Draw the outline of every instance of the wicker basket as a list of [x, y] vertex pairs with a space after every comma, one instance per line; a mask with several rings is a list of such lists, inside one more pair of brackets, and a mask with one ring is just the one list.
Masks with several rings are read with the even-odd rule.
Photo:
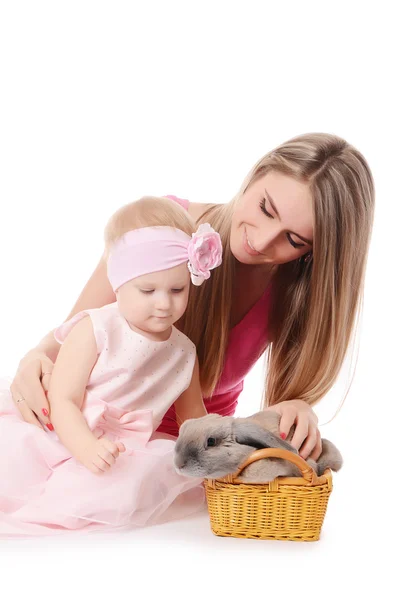
[[[222, 479], [204, 480], [212, 532], [217, 536], [297, 541], [315, 541], [319, 539], [329, 497], [332, 490], [332, 471], [328, 470], [319, 478], [306, 461], [296, 454], [283, 449], [270, 448], [256, 451], [243, 463], [237, 472]], [[271, 457], [287, 459], [296, 465], [302, 473], [302, 477], [280, 477], [268, 483], [244, 483], [238, 478], [245, 467], [257, 460]]]

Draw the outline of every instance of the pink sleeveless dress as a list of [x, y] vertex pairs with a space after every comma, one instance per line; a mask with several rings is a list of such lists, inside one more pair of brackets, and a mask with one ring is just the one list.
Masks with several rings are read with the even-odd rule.
[[[238, 403], [238, 398], [243, 389], [245, 377], [263, 353], [268, 343], [268, 319], [270, 304], [270, 285], [262, 296], [238, 324], [230, 330], [223, 373], [211, 398], [205, 398], [204, 402], [208, 412], [228, 416], [234, 414]], [[174, 408], [172, 406], [167, 412], [158, 430], [176, 436], [178, 435], [178, 426], [176, 420]], [[167, 197], [176, 201], [187, 210], [189, 205], [189, 201], [169, 194]]]
[[60, 442], [55, 432], [45, 431], [23, 421], [7, 390], [0, 397], [0, 537], [39, 535], [51, 535], [66, 531], [143, 526], [183, 517], [205, 507], [202, 480], [184, 477], [176, 473], [173, 463], [174, 440], [154, 433], [167, 410], [190, 384], [196, 355], [195, 345], [173, 326], [169, 340], [160, 342], [151, 340], [131, 330], [115, 303], [101, 308], [81, 312], [59, 327], [54, 334], [61, 344], [75, 324], [88, 315], [92, 323], [98, 350], [98, 358], [90, 376], [82, 409], [82, 413], [95, 436], [123, 442], [126, 448], [109, 471], [97, 476], [80, 464]]

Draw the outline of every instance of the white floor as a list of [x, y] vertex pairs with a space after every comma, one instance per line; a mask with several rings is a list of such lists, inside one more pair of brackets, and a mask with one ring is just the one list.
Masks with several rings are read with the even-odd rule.
[[[146, 529], [110, 535], [99, 534], [47, 540], [0, 543], [2, 585], [9, 584], [7, 598], [20, 598], [25, 592], [36, 598], [131, 598], [157, 594], [167, 598], [202, 598], [221, 594], [235, 599], [250, 594], [265, 598], [272, 594], [279, 598], [334, 598], [340, 595], [344, 598], [351, 594], [375, 594], [379, 597], [391, 597], [391, 555], [387, 562], [387, 537], [381, 525], [373, 523], [370, 513], [366, 522], [356, 522], [353, 507], [348, 505], [346, 512], [340, 513], [347, 489], [341, 486], [332, 499], [320, 542], [304, 543], [246, 540], [216, 537], [210, 531], [207, 513], [186, 520]], [[371, 510], [369, 500], [366, 507]]]
[[[396, 528], [394, 522], [395, 503], [392, 494], [392, 476], [388, 477], [390, 469], [385, 457], [391, 453], [391, 437], [382, 439], [372, 427], [374, 417], [365, 405], [358, 419], [356, 408], [360, 397], [371, 398], [371, 390], [367, 383], [366, 394], [360, 394], [359, 377], [358, 386], [336, 420], [323, 428], [323, 435], [335, 441], [343, 451], [345, 462], [343, 469], [336, 474], [320, 541], [308, 543], [248, 540], [215, 537], [212, 533], [206, 511], [184, 520], [144, 529], [117, 533], [61, 536], [53, 539], [0, 541], [0, 591], [7, 589], [7, 599], [20, 598], [27, 593], [29, 597], [79, 600], [83, 598], [133, 598], [156, 594], [166, 598], [212, 598], [215, 594], [238, 599], [251, 593], [256, 597], [267, 598], [271, 593], [282, 599], [318, 598], [323, 599], [361, 595], [388, 598], [393, 596], [392, 580], [395, 551], [389, 547], [394, 543]], [[261, 369], [259, 364], [249, 376], [241, 404], [249, 412], [249, 395]], [[364, 445], [359, 445], [357, 426], [364, 432]]]

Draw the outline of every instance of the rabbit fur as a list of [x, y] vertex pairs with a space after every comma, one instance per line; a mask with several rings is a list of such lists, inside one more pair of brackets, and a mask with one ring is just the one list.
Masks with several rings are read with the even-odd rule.
[[[207, 478], [220, 478], [234, 472], [254, 450], [268, 447], [283, 448], [297, 454], [297, 450], [288, 441], [292, 439], [295, 427], [292, 428], [286, 440], [282, 440], [279, 435], [280, 414], [268, 409], [245, 418], [224, 417], [217, 414], [210, 414], [200, 418], [187, 420], [182, 424], [174, 451], [174, 464], [177, 471], [182, 475]], [[240, 477], [241, 481], [249, 482], [266, 483], [279, 476], [301, 476], [300, 470], [290, 462], [279, 458], [267, 458], [253, 463], [244, 469]], [[327, 467], [337, 472], [342, 467], [342, 456], [336, 447], [328, 440], [322, 438], [322, 454], [316, 462], [308, 458], [307, 463], [321, 476]]]

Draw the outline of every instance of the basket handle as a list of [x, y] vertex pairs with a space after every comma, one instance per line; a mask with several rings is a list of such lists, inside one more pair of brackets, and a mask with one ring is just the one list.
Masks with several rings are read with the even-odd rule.
[[231, 482], [234, 482], [240, 475], [245, 468], [254, 462], [266, 458], [279, 458], [287, 460], [299, 468], [305, 481], [312, 485], [318, 485], [319, 481], [319, 478], [311, 466], [302, 458], [298, 455], [288, 450], [277, 448], [266, 448], [255, 451], [251, 454], [231, 477]]

